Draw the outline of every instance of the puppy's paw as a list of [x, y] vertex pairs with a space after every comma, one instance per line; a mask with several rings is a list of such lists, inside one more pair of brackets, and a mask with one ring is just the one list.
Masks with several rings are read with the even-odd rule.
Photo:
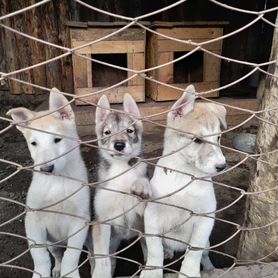
[[174, 251], [171, 249], [164, 249], [164, 259], [172, 259], [174, 256]]
[[147, 199], [151, 197], [151, 188], [149, 180], [146, 178], [142, 178], [138, 179], [132, 184], [131, 189], [131, 193], [140, 197], [143, 199]]
[[191, 278], [200, 278], [201, 276], [200, 271], [198, 267], [197, 268], [195, 267], [190, 266], [190, 265], [186, 267], [185, 268], [183, 264], [182, 267], [180, 271], [181, 274], [179, 274], [178, 278], [190, 277]]
[[142, 271], [139, 278], [163, 278], [163, 270], [161, 269], [156, 269], [154, 270], [142, 270]]
[[112, 278], [111, 274], [109, 273], [94, 273], [92, 276], [92, 278]]
[[60, 267], [59, 269], [55, 267], [57, 266], [55, 266], [52, 271], [52, 276], [55, 277], [60, 277]]

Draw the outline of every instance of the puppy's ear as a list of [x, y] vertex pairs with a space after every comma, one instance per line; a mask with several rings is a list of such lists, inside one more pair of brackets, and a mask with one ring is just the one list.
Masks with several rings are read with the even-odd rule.
[[57, 88], [53, 87], [50, 93], [49, 100], [49, 110], [52, 111], [57, 111], [57, 112], [53, 114], [55, 116], [62, 120], [66, 119], [67, 120], [74, 120], [74, 113], [68, 101], [64, 95], [57, 89]]
[[182, 96], [176, 101], [172, 107], [170, 113], [169, 111], [168, 116], [170, 116], [173, 118], [180, 117], [185, 115], [192, 111], [193, 111], [195, 100], [195, 88], [193, 85], [189, 85], [185, 90]]
[[[22, 132], [24, 131], [24, 127], [29, 125], [29, 121], [27, 121], [31, 119], [35, 116], [33, 112], [26, 108], [20, 107], [19, 108], [15, 108], [11, 109], [7, 112], [7, 115], [11, 116], [15, 123], [19, 123], [20, 125], [20, 126], [18, 125], [16, 126], [18, 130], [19, 130]], [[21, 123], [22, 122], [24, 123]]]
[[219, 121], [222, 127], [225, 129], [227, 128], [226, 117], [227, 112], [225, 107], [222, 105], [212, 103], [208, 103], [206, 104], [211, 112], [215, 114]]
[[96, 124], [97, 124], [103, 121], [110, 112], [110, 104], [108, 99], [106, 95], [102, 95], [97, 104], [98, 106], [96, 108], [96, 115], [95, 120]]
[[123, 107], [124, 107], [124, 111], [130, 114], [136, 118], [140, 118], [141, 117], [139, 109], [135, 101], [131, 95], [126, 93], [124, 96]]

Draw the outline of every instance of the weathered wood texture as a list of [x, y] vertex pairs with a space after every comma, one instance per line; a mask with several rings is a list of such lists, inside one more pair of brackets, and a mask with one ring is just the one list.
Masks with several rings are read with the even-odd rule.
[[[150, 71], [148, 75], [159, 81], [179, 87], [184, 88], [189, 84], [194, 84], [198, 91], [205, 91], [216, 88], [220, 86], [220, 73], [221, 59], [202, 51], [198, 51], [183, 59], [172, 64]], [[191, 51], [197, 47], [195, 46], [174, 41], [155, 34], [149, 34], [147, 41], [147, 68], [151, 68], [174, 60], [176, 54], [183, 55], [187, 52]], [[168, 29], [164, 22], [162, 26], [154, 25], [153, 29], [157, 32], [164, 35], [178, 39], [185, 40], [191, 40], [197, 43], [208, 41], [222, 36], [223, 32], [223, 28], [210, 26], [196, 26], [172, 27], [173, 22]], [[180, 97], [181, 92], [175, 89], [160, 85], [152, 81], [147, 81], [146, 86], [146, 94], [156, 101], [174, 100]], [[222, 39], [203, 46], [206, 49], [217, 54], [221, 54], [222, 48]], [[218, 96], [218, 92], [214, 92], [206, 96], [214, 97]], [[201, 57], [201, 61], [197, 64], [195, 53]], [[176, 80], [180, 77], [186, 81], [180, 84]], [[194, 75], [200, 76], [199, 80], [194, 80]]]
[[[246, 204], [245, 221], [243, 226], [250, 229], [242, 232], [240, 242], [240, 247], [238, 253], [238, 259], [253, 260], [265, 258], [265, 261], [277, 261], [278, 257], [277, 249], [278, 243], [278, 211], [277, 207], [278, 197], [278, 154], [277, 150], [278, 146], [278, 130], [277, 126], [278, 122], [278, 112], [277, 108], [278, 104], [278, 83], [277, 79], [278, 73], [278, 62], [269, 66], [268, 72], [276, 76], [276, 78], [271, 76], [266, 76], [265, 87], [261, 107], [262, 110], [269, 110], [260, 115], [261, 119], [259, 126], [256, 143], [257, 154], [261, 154], [259, 158], [262, 161], [257, 161], [254, 170], [250, 174], [250, 180], [249, 191], [251, 194], [247, 196]], [[271, 61], [278, 59], [278, 29], [275, 29], [273, 37], [272, 50], [270, 58]], [[278, 24], [278, 15], [276, 19], [276, 24]], [[258, 228], [253, 230], [251, 228]]]
[[[69, 47], [70, 43], [68, 27], [64, 23], [70, 19], [70, 10], [69, 1], [62, 0], [60, 1], [53, 1], [18, 15], [9, 18], [3, 21], [4, 24], [30, 35], [49, 42], [63, 46]], [[2, 51], [2, 63], [4, 72], [10, 72], [30, 66], [39, 63], [57, 56], [65, 52], [54, 47], [48, 46], [16, 34], [3, 28], [0, 28], [0, 51]], [[12, 77], [38, 85], [50, 88], [55, 86], [64, 91], [71, 92], [73, 87], [72, 80], [72, 66], [71, 57], [68, 56], [63, 58], [41, 66], [10, 76]], [[17, 1], [2, 0], [0, 12], [3, 15], [23, 8], [36, 2], [35, 0]], [[28, 94], [40, 93], [43, 92], [30, 86], [9, 80], [9, 88], [12, 94], [18, 94], [23, 93]]]
[[[76, 95], [81, 96], [89, 93], [93, 93], [110, 86], [118, 83], [134, 75], [133, 71], [124, 71], [108, 66], [103, 66], [98, 63], [92, 62], [76, 55], [79, 54], [119, 66], [135, 70], [141, 70], [145, 69], [145, 54], [146, 32], [140, 28], [130, 28], [101, 41], [97, 42], [85, 47], [78, 49], [73, 56], [74, 91]], [[71, 21], [70, 25], [71, 43], [71, 47], [79, 47], [89, 43], [94, 40], [97, 40], [116, 31], [120, 28], [114, 24], [100, 24], [102, 26], [94, 26], [99, 24], [86, 24], [85, 27], [75, 26]], [[121, 103], [123, 100], [123, 95], [126, 93], [132, 94], [136, 101], [145, 101], [145, 79], [139, 76], [136, 76], [124, 84], [105, 92], [109, 97], [111, 103]], [[96, 102], [102, 94], [99, 94], [84, 98], [85, 102], [81, 99], [76, 102], [77, 105], [84, 105]], [[91, 25], [94, 27], [89, 27]]]

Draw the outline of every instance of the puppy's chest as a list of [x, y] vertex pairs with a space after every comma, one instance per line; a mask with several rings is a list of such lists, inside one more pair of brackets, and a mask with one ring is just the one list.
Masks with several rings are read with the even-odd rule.
[[48, 210], [54, 210], [70, 212], [75, 212], [79, 199], [82, 199], [82, 195], [84, 195], [83, 190], [71, 196], [81, 185], [75, 182], [62, 179], [55, 179], [49, 178], [51, 179], [34, 180], [31, 185], [28, 192], [27, 203], [30, 206], [34, 208], [40, 208], [44, 207], [49, 206]]
[[121, 190], [127, 192], [129, 192], [130, 188], [135, 181], [142, 176], [138, 168], [131, 168], [130, 166], [121, 164], [116, 164], [111, 166], [108, 170], [103, 172], [102, 175], [101, 179], [103, 180], [112, 179], [105, 183], [105, 187]]
[[170, 170], [165, 171], [161, 169], [160, 171], [156, 171], [152, 180], [151, 181], [154, 197], [159, 197], [166, 196], [168, 197], [161, 199], [168, 203], [173, 204], [197, 212], [203, 212], [212, 211], [215, 209], [216, 203], [213, 185], [210, 181], [207, 182], [199, 180], [194, 181], [188, 176], [181, 174], [169, 171]]

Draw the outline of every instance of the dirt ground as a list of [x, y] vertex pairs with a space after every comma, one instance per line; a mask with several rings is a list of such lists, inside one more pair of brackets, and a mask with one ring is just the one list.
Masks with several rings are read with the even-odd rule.
[[[0, 246], [1, 248], [0, 263], [7, 262], [8, 265], [20, 266], [28, 268], [32, 268], [32, 262], [29, 253], [23, 254], [27, 247], [27, 242], [19, 237], [10, 236], [4, 233], [14, 233], [20, 235], [25, 235], [24, 228], [24, 217], [22, 216], [7, 224], [4, 222], [17, 216], [23, 211], [23, 207], [17, 204], [8, 201], [0, 200]], [[26, 165], [33, 164], [23, 137], [14, 127], [6, 132], [0, 135], [0, 158]], [[26, 193], [31, 180], [31, 172], [22, 171], [4, 182], [0, 183], [0, 196], [24, 203], [26, 197]], [[249, 173], [253, 163], [249, 160], [231, 171], [219, 176], [214, 180], [245, 190], [248, 188]], [[161, 154], [162, 148], [163, 128], [157, 127], [146, 129], [144, 141], [145, 143], [145, 157], [153, 157]], [[236, 204], [229, 208], [218, 213], [217, 218], [226, 219], [235, 223], [241, 224], [243, 220], [245, 206], [243, 197]], [[217, 244], [225, 240], [234, 234], [236, 230], [235, 226], [218, 221], [216, 221], [211, 237], [211, 245]], [[222, 208], [235, 200], [239, 195], [238, 191], [224, 187], [219, 185], [215, 185], [215, 189], [218, 203], [218, 209]], [[82, 147], [82, 153], [85, 161], [88, 168], [90, 181], [96, 181], [97, 159], [97, 155], [96, 150], [86, 147]], [[12, 278], [32, 277], [27, 272], [14, 268], [0, 266], [0, 278]], [[239, 237], [237, 236], [223, 244], [214, 250], [223, 252], [231, 256], [235, 256], [237, 251]], [[132, 275], [137, 269], [136, 265], [123, 261], [118, 263], [116, 271], [116, 275], [122, 276], [127, 275]], [[255, 126], [239, 128], [238, 130], [223, 135], [222, 144], [231, 147], [232, 138], [239, 132], [250, 132], [255, 134], [257, 129]], [[226, 256], [211, 252], [210, 256], [215, 266], [219, 268], [230, 266], [234, 261]], [[122, 255], [142, 262], [142, 254], [140, 248], [136, 245]], [[243, 158], [235, 152], [224, 150], [229, 168], [237, 163]], [[14, 166], [0, 162], [0, 181], [6, 177], [15, 170]], [[82, 277], [89, 277], [89, 266], [87, 262], [82, 268]], [[1, 121], [0, 128], [4, 128], [5, 124]], [[154, 169], [149, 169], [150, 175]], [[81, 260], [86, 259], [83, 255]]]

